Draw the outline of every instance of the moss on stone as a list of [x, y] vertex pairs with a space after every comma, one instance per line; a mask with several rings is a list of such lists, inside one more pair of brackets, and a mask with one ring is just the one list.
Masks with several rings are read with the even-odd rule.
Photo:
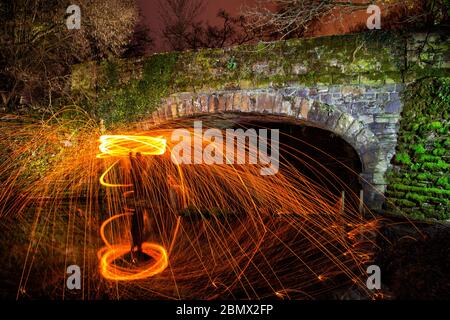
[[106, 126], [116, 125], [125, 122], [137, 120], [139, 117], [147, 115], [158, 107], [162, 98], [168, 96], [171, 91], [171, 87], [177, 83], [173, 78], [173, 69], [177, 61], [177, 53], [167, 54], [155, 55], [143, 60], [142, 72], [139, 79], [131, 79], [124, 85], [119, 84], [119, 81], [113, 77], [118, 71], [118, 66], [112, 63], [106, 63], [104, 67], [111, 76], [103, 84], [99, 89], [98, 97], [94, 111], [97, 116], [105, 121]]
[[[396, 169], [388, 175], [389, 183], [386, 194], [389, 202], [395, 205], [404, 212], [416, 217], [443, 219], [450, 219], [450, 204], [449, 165], [448, 161], [450, 154], [450, 146], [448, 142], [448, 133], [449, 119], [447, 115], [450, 107], [449, 103], [450, 93], [448, 89], [450, 84], [450, 78], [426, 78], [410, 84], [406, 89], [402, 98], [404, 105], [401, 119], [397, 151], [394, 162]], [[398, 196], [402, 192], [406, 195]], [[414, 209], [411, 212], [405, 209]]]

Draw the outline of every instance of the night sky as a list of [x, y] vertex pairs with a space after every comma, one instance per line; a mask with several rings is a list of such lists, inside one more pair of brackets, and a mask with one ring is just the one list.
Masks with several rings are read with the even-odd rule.
[[[316, 36], [342, 34], [354, 31], [354, 28], [360, 25], [365, 25], [368, 14], [363, 10], [344, 15], [340, 14], [336, 9], [332, 14], [323, 18], [318, 25], [315, 25], [312, 32], [306, 34], [306, 36]], [[160, 29], [162, 25], [159, 10], [158, 0], [136, 0], [141, 9], [144, 17], [145, 24], [149, 26], [152, 37], [154, 41], [154, 46], [151, 51], [156, 52], [167, 51], [167, 45], [161, 37]], [[238, 15], [244, 5], [251, 5], [255, 3], [255, 0], [205, 0], [205, 10], [200, 19], [203, 21], [207, 21], [212, 24], [219, 21], [216, 16], [219, 9], [224, 9], [233, 15]], [[383, 9], [383, 4], [379, 6]], [[384, 10], [382, 10], [382, 15], [384, 14]]]
[[[154, 39], [155, 43], [154, 51], [163, 51], [167, 49], [160, 35], [161, 21], [159, 14], [158, 4], [158, 0], [137, 0], [145, 19], [146, 24], [148, 25], [151, 31], [152, 38]], [[234, 15], [239, 13], [242, 5], [253, 2], [250, 0], [207, 0], [205, 3], [205, 10], [201, 17], [202, 20], [207, 21], [213, 24], [216, 20], [216, 15], [219, 9], [224, 9], [228, 12]]]

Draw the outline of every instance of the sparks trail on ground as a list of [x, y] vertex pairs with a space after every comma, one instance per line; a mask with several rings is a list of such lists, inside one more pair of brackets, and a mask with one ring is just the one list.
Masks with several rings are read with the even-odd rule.
[[[51, 285], [41, 289], [56, 298], [72, 294], [65, 289], [66, 267], [72, 264], [80, 265], [84, 271], [81, 299], [95, 299], [106, 295], [110, 298], [148, 298], [187, 299], [242, 298], [253, 299], [271, 297], [298, 299], [313, 299], [343, 287], [355, 286], [367, 292], [365, 267], [373, 255], [373, 233], [377, 232], [377, 220], [365, 220], [352, 205], [341, 208], [340, 198], [300, 171], [296, 166], [280, 158], [283, 168], [274, 176], [261, 176], [259, 165], [235, 165], [177, 164], [172, 161], [170, 136], [173, 129], [182, 127], [192, 131], [192, 119], [144, 129], [138, 122], [133, 129], [116, 130], [106, 135], [89, 119], [74, 121], [56, 117], [43, 123], [31, 120], [20, 123], [10, 121], [0, 131], [6, 138], [0, 141], [1, 147], [8, 152], [0, 167], [1, 184], [0, 205], [2, 219], [16, 218], [17, 223], [8, 227], [14, 232], [19, 225], [28, 245], [17, 252], [23, 265], [18, 281], [18, 299], [34, 293], [40, 273], [45, 273]], [[142, 249], [152, 259], [142, 264], [130, 264], [125, 257], [131, 246], [131, 217], [136, 207], [144, 213], [145, 241]], [[143, 155], [138, 160], [140, 188], [139, 197], [131, 192], [130, 153]], [[346, 200], [357, 202], [355, 195], [336, 179], [335, 187], [347, 191]], [[318, 162], [315, 166], [304, 163], [323, 179], [326, 168]], [[280, 147], [293, 157], [302, 153], [281, 142]], [[252, 146], [247, 146], [247, 152], [256, 152]], [[212, 141], [202, 141], [206, 145]]]

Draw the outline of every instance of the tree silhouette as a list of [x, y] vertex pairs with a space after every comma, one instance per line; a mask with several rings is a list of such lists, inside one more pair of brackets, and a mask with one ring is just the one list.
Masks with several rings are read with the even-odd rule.
[[160, 15], [162, 18], [163, 26], [161, 31], [164, 38], [168, 44], [171, 50], [180, 51], [189, 49], [194, 50], [201, 48], [219, 48], [246, 43], [254, 39], [254, 33], [246, 27], [245, 18], [242, 16], [234, 17], [222, 9], [218, 11], [217, 16], [219, 23], [212, 25], [199, 19], [200, 13], [204, 10], [205, 4], [203, 0], [160, 0]]

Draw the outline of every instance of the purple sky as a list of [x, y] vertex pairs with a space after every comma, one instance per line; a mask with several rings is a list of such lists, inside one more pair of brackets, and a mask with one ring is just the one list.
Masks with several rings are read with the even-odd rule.
[[[150, 28], [152, 37], [155, 41], [155, 51], [161, 51], [165, 49], [164, 43], [160, 36], [161, 20], [159, 16], [158, 4], [158, 0], [136, 0], [141, 9], [145, 19], [146, 23]], [[219, 9], [223, 8], [224, 9], [232, 14], [238, 14], [242, 5], [251, 2], [251, 0], [205, 0], [205, 10], [201, 17], [202, 20], [214, 23], [216, 15]]]

